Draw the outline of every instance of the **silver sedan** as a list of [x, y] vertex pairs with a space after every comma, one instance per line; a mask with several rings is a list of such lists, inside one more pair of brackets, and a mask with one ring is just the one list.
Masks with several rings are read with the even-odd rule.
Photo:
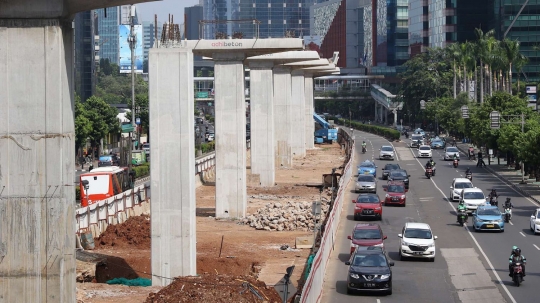
[[356, 180], [355, 191], [358, 192], [363, 192], [376, 193], [377, 189], [377, 182], [376, 178], [372, 175], [359, 175], [357, 181]]

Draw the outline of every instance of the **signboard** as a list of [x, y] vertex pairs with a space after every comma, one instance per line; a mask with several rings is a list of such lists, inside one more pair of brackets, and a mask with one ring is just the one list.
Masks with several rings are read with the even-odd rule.
[[537, 95], [535, 94], [531, 94], [527, 95], [528, 102], [532, 103], [536, 103], [537, 101]]
[[134, 131], [134, 126], [131, 124], [124, 124], [121, 126], [122, 132], [123, 133], [129, 133]]
[[209, 93], [207, 92], [201, 91], [196, 93], [196, 98], [207, 98], [209, 97]]
[[141, 121], [139, 117], [138, 116], [135, 120], [135, 123], [138, 125], [142, 124], [141, 123]]
[[533, 85], [530, 85], [526, 86], [526, 93], [529, 94], [536, 94], [537, 92], [537, 87]]
[[[131, 53], [130, 44], [128, 40], [130, 36], [130, 25], [119, 25], [119, 61], [120, 73], [131, 73]], [[134, 34], [136, 38], [134, 53], [135, 61], [134, 65], [135, 69], [135, 73], [143, 74], [143, 32], [142, 25], [134, 25]]]
[[488, 155], [493, 155], [493, 149], [489, 149], [488, 153], [490, 154]]

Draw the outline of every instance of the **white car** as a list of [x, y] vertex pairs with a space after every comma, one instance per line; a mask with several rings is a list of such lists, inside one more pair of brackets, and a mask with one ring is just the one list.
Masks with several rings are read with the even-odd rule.
[[432, 151], [430, 146], [426, 145], [421, 145], [418, 150], [418, 157], [421, 158], [426, 157], [431, 158], [432, 156]]
[[433, 262], [435, 259], [436, 252], [435, 241], [438, 237], [433, 235], [429, 224], [423, 223], [407, 222], [403, 228], [402, 233], [397, 235], [400, 239], [400, 246], [399, 251], [400, 259], [403, 260], [408, 257], [417, 258], [426, 258]]
[[454, 156], [455, 155], [456, 155], [458, 160], [460, 159], [460, 154], [458, 149], [456, 148], [458, 147], [447, 147], [445, 150], [444, 160], [453, 160]]
[[150, 143], [144, 143], [142, 146], [142, 148], [148, 156], [149, 153], [150, 155]]
[[466, 188], [474, 188], [473, 184], [472, 183], [469, 179], [465, 178], [454, 178], [452, 182], [452, 184], [450, 188], [451, 190], [449, 196], [449, 200], [452, 201], [459, 200], [460, 198], [461, 192]]
[[533, 212], [533, 213], [530, 218], [530, 226], [531, 232], [532, 230], [534, 234], [540, 233], [540, 207]]
[[460, 197], [460, 201], [464, 201], [465, 205], [467, 209], [467, 213], [471, 213], [479, 207], [477, 206], [485, 205], [486, 203], [486, 198], [482, 190], [478, 188], [474, 187], [475, 188], [464, 188], [461, 193]]
[[394, 149], [392, 146], [382, 146], [380, 150], [379, 156], [379, 160], [387, 159], [392, 160], [396, 159], [395, 158]]

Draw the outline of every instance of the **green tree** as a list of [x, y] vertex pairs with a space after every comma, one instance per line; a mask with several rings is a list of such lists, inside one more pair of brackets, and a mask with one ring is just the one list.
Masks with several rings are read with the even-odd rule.
[[75, 144], [76, 150], [79, 150], [86, 142], [89, 136], [92, 131], [92, 125], [91, 121], [87, 118], [87, 114], [86, 109], [83, 103], [81, 103], [79, 96], [76, 96], [75, 107]]
[[101, 139], [105, 137], [109, 133], [117, 133], [121, 131], [117, 117], [118, 112], [116, 108], [112, 107], [99, 97], [91, 96], [84, 104], [84, 115], [90, 122], [92, 126], [92, 131], [87, 135], [91, 142], [93, 148], [99, 146]]

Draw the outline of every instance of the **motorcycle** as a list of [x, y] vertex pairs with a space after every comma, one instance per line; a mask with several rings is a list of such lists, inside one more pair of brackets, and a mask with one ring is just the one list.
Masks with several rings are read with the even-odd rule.
[[427, 167], [426, 172], [425, 174], [428, 179], [430, 179], [433, 174], [433, 172], [432, 168], [428, 168]]
[[459, 210], [458, 213], [458, 222], [460, 226], [462, 226], [467, 222], [468, 216], [465, 210]]
[[362, 147], [362, 153], [365, 154], [366, 152], [366, 148], [364, 147]]
[[512, 215], [512, 212], [510, 207], [505, 207], [504, 209], [505, 223], [509, 223], [511, 219]]
[[455, 168], [457, 168], [459, 164], [459, 160], [458, 159], [454, 159], [453, 162], [454, 169]]
[[471, 181], [472, 181], [472, 173], [468, 173], [467, 175], [466, 173], [466, 178]]
[[513, 273], [512, 278], [514, 283], [518, 288], [520, 285], [523, 281], [523, 274], [521, 262], [517, 262], [513, 264]]
[[489, 203], [493, 206], [498, 206], [498, 200], [496, 196], [490, 196], [489, 201]]

